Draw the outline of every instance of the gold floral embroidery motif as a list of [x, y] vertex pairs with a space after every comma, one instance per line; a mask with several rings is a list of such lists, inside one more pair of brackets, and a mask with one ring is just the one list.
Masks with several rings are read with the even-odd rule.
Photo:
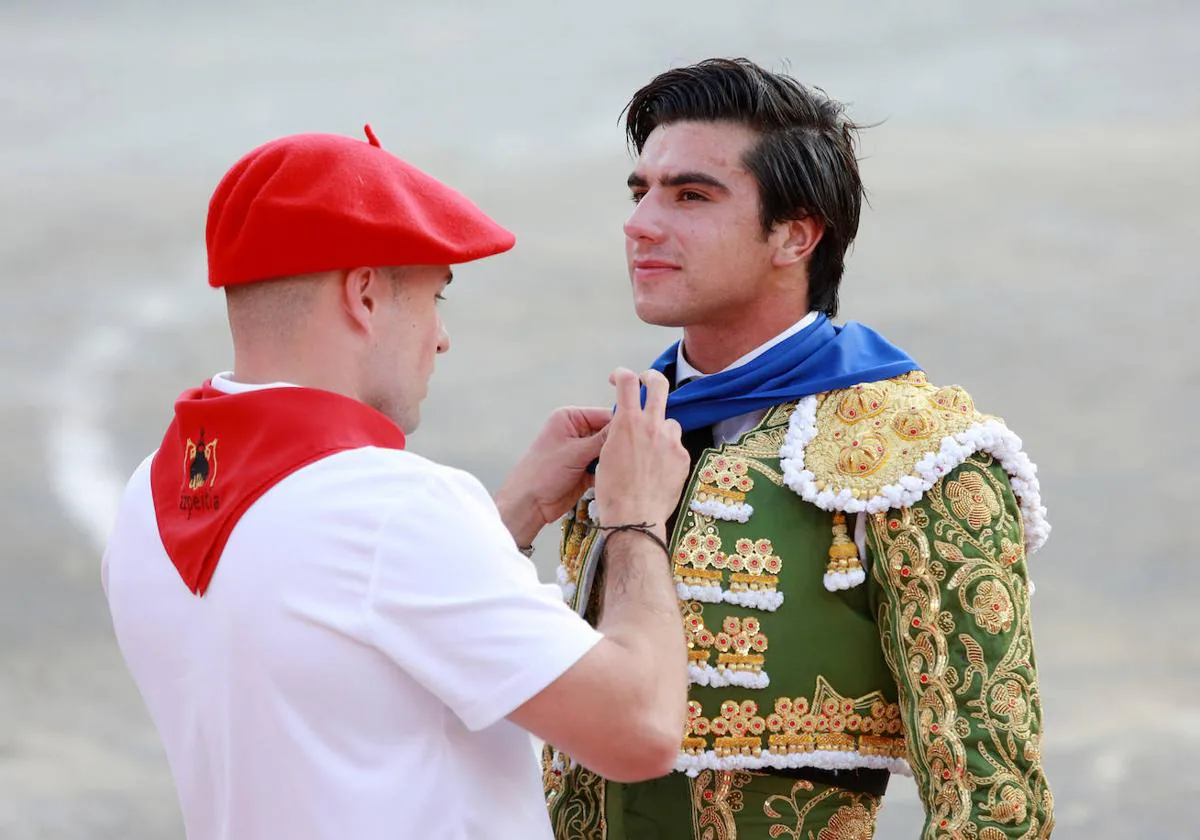
[[1016, 564], [1025, 557], [1025, 550], [1023, 545], [1014, 542], [1006, 537], [1001, 539], [1001, 548], [999, 559], [1007, 566], [1012, 566]]
[[890, 401], [890, 388], [887, 382], [873, 382], [856, 386], [848, 390], [843, 398], [836, 405], [835, 414], [844, 424], [853, 424], [880, 414], [887, 406]]
[[705, 770], [690, 782], [693, 808], [693, 832], [697, 840], [737, 840], [737, 829], [734, 815], [744, 808], [742, 789], [750, 779], [750, 774], [739, 771], [719, 771]]
[[713, 736], [713, 750], [718, 756], [741, 755], [790, 755], [820, 751], [855, 752], [864, 755], [899, 758], [906, 755], [899, 704], [887, 703], [879, 691], [854, 700], [838, 694], [824, 678], [819, 678], [813, 701], [803, 697], [775, 699], [773, 711], [764, 718], [760, 716], [758, 704], [751, 700], [726, 700], [721, 704], [719, 716], [710, 719], [704, 715], [702, 705], [697, 700], [689, 700], [685, 737], [681, 746], [684, 753], [699, 754], [705, 750], [709, 736]]
[[706, 743], [705, 738], [711, 733], [714, 737], [714, 751], [720, 756], [757, 754], [761, 751], [762, 739], [766, 724], [762, 717], [758, 716], [758, 706], [753, 700], [747, 700], [740, 702], [728, 700], [721, 703], [720, 716], [710, 719], [703, 716], [701, 704], [693, 699], [688, 702], [688, 716], [683, 744], [684, 751], [695, 753], [703, 750]]
[[1014, 616], [1013, 604], [1007, 589], [995, 580], [985, 580], [979, 584], [969, 610], [981, 628], [994, 635], [1008, 631], [1011, 627]]
[[722, 550], [723, 544], [720, 534], [708, 517], [696, 516], [696, 524], [682, 536], [673, 554], [675, 581], [689, 585], [722, 586], [726, 570], [730, 573], [730, 592], [755, 591], [776, 592], [783, 560], [775, 553], [770, 539], [753, 540], [744, 538], [737, 540], [732, 555]]
[[746, 494], [752, 490], [754, 483], [749, 474], [749, 463], [744, 459], [722, 453], [707, 462], [700, 470], [698, 478], [700, 482], [696, 499], [702, 502], [709, 498], [713, 498], [728, 502], [739, 502], [744, 501]]
[[709, 720], [703, 716], [703, 709], [699, 701], [689, 699], [685, 727], [685, 734], [681, 747], [682, 751], [687, 754], [696, 755], [704, 751], [707, 743], [706, 737], [711, 730]]
[[966, 520], [973, 529], [977, 531], [990, 524], [1001, 512], [1001, 507], [995, 492], [991, 487], [985, 485], [980, 474], [976, 472], [968, 472], [958, 479], [947, 482], [945, 494], [950, 501], [953, 512], [960, 519]]
[[[976, 454], [935, 486], [912, 508], [874, 515], [869, 524], [874, 547], [883, 560], [873, 568], [886, 601], [880, 608], [879, 620], [885, 655], [901, 687], [901, 703], [912, 766], [927, 813], [926, 838], [1045, 838], [1053, 826], [1053, 801], [1040, 766], [1040, 711], [1028, 616], [1028, 596], [1019, 564], [1024, 556], [1022, 523], [1005, 476], [990, 456]], [[1015, 826], [1019, 834], [1000, 831], [995, 825]], [[953, 408], [955, 393], [940, 395]]]
[[730, 581], [730, 590], [735, 592], [749, 590], [775, 592], [778, 584], [778, 576], [782, 566], [782, 559], [773, 553], [773, 545], [769, 539], [752, 540], [743, 538], [738, 540], [735, 545], [736, 554], [725, 557], [725, 564], [731, 572]]
[[726, 564], [726, 555], [721, 550], [722, 542], [717, 530], [706, 517], [697, 517], [697, 526], [691, 529], [684, 535], [674, 553], [674, 568], [676, 581], [691, 585], [719, 586], [723, 576], [723, 570]]
[[840, 472], [846, 475], [866, 477], [872, 475], [882, 466], [886, 459], [887, 447], [883, 436], [868, 434], [859, 435], [846, 435], [850, 442], [842, 448], [837, 457], [837, 467]]
[[826, 826], [817, 832], [816, 840], [870, 840], [874, 837], [879, 801], [873, 798], [869, 807], [861, 802], [856, 802], [851, 805], [841, 807], [830, 819]]
[[761, 748], [761, 736], [765, 730], [765, 720], [757, 714], [759, 705], [750, 699], [739, 703], [728, 699], [721, 704], [720, 717], [713, 718], [709, 725], [714, 736], [714, 750], [719, 756], [746, 755], [758, 752]]
[[795, 818], [795, 828], [789, 828], [784, 824], [773, 825], [769, 830], [769, 834], [773, 839], [787, 834], [796, 840], [802, 840], [801, 832], [807, 814], [823, 799], [834, 794], [833, 788], [811, 799], [803, 805], [799, 804], [800, 795], [813, 792], [815, 788], [814, 783], [804, 780], [799, 780], [793, 784], [789, 796], [775, 795], [767, 798], [764, 804], [764, 814], [772, 819], [782, 819], [783, 815], [775, 806], [785, 803], [789, 806]]
[[1019, 824], [1025, 822], [1028, 811], [1028, 798], [1024, 791], [1012, 785], [1002, 785], [999, 800], [990, 806], [988, 817], [993, 821], [1003, 824]]
[[687, 637], [689, 662], [708, 663], [713, 647], [718, 651], [718, 670], [749, 671], [761, 671], [765, 659], [761, 654], [767, 650], [769, 638], [761, 631], [759, 621], [752, 617], [739, 618], [732, 616], [724, 617], [721, 631], [715, 634], [703, 624], [703, 607], [698, 601], [685, 602], [683, 609], [685, 633]]
[[569, 761], [565, 755], [545, 744], [542, 758], [544, 791], [550, 820], [556, 840], [603, 840], [608, 836], [605, 810], [606, 780], [577, 764], [568, 767]]
[[990, 709], [995, 716], [1002, 718], [1015, 733], [1027, 738], [1030, 732], [1030, 710], [1024, 686], [1015, 680], [1007, 680], [995, 684], [992, 688], [990, 696]]
[[900, 639], [905, 663], [893, 662], [891, 666], [915, 680], [911, 695], [902, 691], [901, 703], [916, 708], [904, 711], [911, 724], [907, 736], [911, 764], [920, 781], [927, 781], [935, 792], [925, 802], [928, 820], [949, 838], [962, 829], [971, 812], [971, 791], [966, 775], [967, 760], [961, 736], [957, 732], [958, 707], [947, 674], [949, 658], [946, 630], [937, 624], [941, 609], [940, 572], [932, 567], [931, 552], [923, 527], [928, 525], [928, 515], [920, 508], [908, 508], [888, 514], [875, 514], [875, 533], [882, 534], [886, 550], [884, 563], [893, 586], [901, 587], [901, 607], [894, 631]]
[[689, 662], [699, 663], [707, 663], [711, 655], [711, 649], [717, 637], [705, 625], [703, 619], [703, 607], [698, 601], [683, 602], [682, 608], [684, 625], [687, 641]]
[[759, 426], [743, 435], [739, 440], [723, 447], [717, 452], [717, 457], [725, 456], [743, 461], [757, 477], [765, 478], [777, 486], [784, 486], [784, 477], [777, 465], [780, 450], [788, 430], [789, 417], [797, 404], [790, 402], [769, 409]]
[[817, 435], [804, 449], [804, 467], [812, 472], [818, 490], [849, 491], [856, 498], [866, 499], [880, 495], [881, 488], [898, 483], [902, 477], [914, 475], [917, 463], [930, 451], [930, 443], [963, 431], [986, 418], [977, 412], [969, 395], [958, 387], [936, 388], [928, 383], [923, 373], [916, 371], [892, 379], [863, 384], [818, 396]]
[[[813, 783], [802, 780], [793, 785], [789, 796], [777, 795], [769, 797], [764, 804], [764, 814], [771, 819], [786, 819], [791, 825], [786, 822], [773, 824], [767, 831], [771, 839], [787, 836], [797, 840], [870, 840], [874, 837], [877, 815], [881, 800], [869, 794], [849, 792], [838, 788], [830, 788], [810, 796], [815, 790]], [[820, 828], [808, 828], [806, 825], [814, 810], [831, 799], [842, 803]]]
[[768, 749], [772, 754], [793, 754], [817, 750], [856, 751], [864, 755], [899, 757], [905, 755], [899, 705], [885, 701], [878, 691], [857, 699], [850, 699], [837, 694], [825, 679], [818, 677], [818, 684], [811, 707], [807, 698], [780, 698], [775, 701], [774, 712], [767, 717]]
[[722, 631], [716, 635], [714, 643], [719, 652], [718, 667], [733, 670], [745, 670], [760, 671], [764, 661], [762, 654], [768, 648], [768, 638], [761, 632], [758, 620], [752, 617], [741, 619], [731, 616], [725, 616]]

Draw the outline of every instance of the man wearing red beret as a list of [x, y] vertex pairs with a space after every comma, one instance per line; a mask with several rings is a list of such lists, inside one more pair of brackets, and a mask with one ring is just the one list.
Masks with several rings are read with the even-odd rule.
[[[617, 408], [557, 410], [493, 501], [475, 478], [405, 451], [437, 356], [450, 345], [435, 303], [452, 277], [449, 267], [507, 251], [515, 238], [458, 193], [383, 150], [368, 129], [369, 143], [333, 135], [288, 136], [252, 151], [229, 170], [211, 199], [207, 229], [210, 285], [225, 288], [235, 367], [182, 394], [161, 444], [130, 479], [101, 567], [117, 641], [163, 742], [190, 840], [551, 837], [529, 733], [562, 746], [605, 777], [633, 781], [668, 771], [684, 721], [687, 663], [663, 541], [689, 463], [677, 423], [663, 417], [668, 385], [660, 373], [614, 372]], [[522, 554], [545, 524], [561, 516], [589, 483], [586, 466], [602, 453], [592, 503], [605, 539], [607, 611], [595, 630], [567, 607]]]

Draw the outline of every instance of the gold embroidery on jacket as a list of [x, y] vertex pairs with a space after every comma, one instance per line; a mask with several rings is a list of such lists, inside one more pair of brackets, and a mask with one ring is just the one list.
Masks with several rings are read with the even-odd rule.
[[726, 616], [723, 621], [722, 631], [716, 635], [714, 643], [719, 652], [718, 669], [760, 671], [765, 658], [761, 655], [768, 648], [768, 637], [760, 631], [759, 621], [752, 617], [739, 618], [732, 616]]
[[693, 809], [693, 836], [698, 840], [737, 840], [737, 828], [734, 815], [742, 810], [744, 804], [742, 790], [750, 778], [750, 774], [742, 771], [720, 771], [706, 770], [690, 781]]
[[899, 704], [887, 702], [878, 690], [856, 700], [837, 693], [824, 678], [819, 677], [813, 701], [803, 697], [775, 699], [773, 711], [764, 717], [760, 715], [758, 704], [751, 700], [727, 700], [722, 702], [717, 717], [706, 717], [700, 701], [690, 699], [682, 751], [694, 755], [705, 751], [711, 736], [713, 750], [718, 756], [774, 754], [789, 755], [819, 751], [849, 752], [891, 758], [903, 758], [906, 754]]
[[851, 388], [818, 395], [817, 436], [805, 447], [804, 464], [813, 474], [817, 489], [838, 492], [848, 489], [854, 497], [865, 499], [878, 496], [883, 487], [896, 484], [902, 477], [914, 475], [917, 463], [931, 451], [935, 451], [943, 438], [956, 434], [987, 418], [977, 412], [969, 395], [957, 386], [938, 388], [929, 384], [921, 371], [916, 371], [891, 379], [857, 385]]
[[951, 508], [958, 519], [966, 520], [972, 529], [978, 531], [988, 525], [1001, 514], [1002, 509], [996, 493], [990, 486], [986, 485], [980, 472], [968, 472], [946, 483], [945, 495], [950, 501]]
[[[767, 798], [764, 804], [764, 814], [771, 819], [786, 819], [787, 822], [773, 824], [767, 831], [771, 839], [787, 836], [797, 840], [869, 840], [873, 839], [880, 799], [870, 794], [852, 792], [836, 788], [829, 788], [813, 795], [815, 787], [811, 782], [801, 780], [794, 783], [789, 796], [777, 795]], [[805, 826], [815, 808], [831, 798], [843, 802], [820, 828]]]
[[588, 517], [589, 499], [582, 499], [577, 503], [573, 514], [564, 518], [562, 528], [562, 541], [560, 551], [560, 562], [566, 573], [566, 581], [575, 585], [578, 581], [582, 563], [587, 554], [587, 550], [595, 539], [598, 533]]
[[905, 753], [899, 705], [886, 702], [878, 690], [856, 700], [839, 695], [823, 677], [819, 677], [812, 705], [807, 698], [780, 698], [775, 701], [774, 712], [766, 717], [769, 751], [774, 754], [792, 754], [819, 750], [856, 751], [863, 755], [903, 757]]
[[760, 736], [764, 733], [766, 725], [764, 719], [758, 715], [758, 704], [752, 700], [741, 701], [726, 700], [721, 704], [719, 717], [713, 718], [708, 724], [714, 736], [714, 750], [719, 756], [744, 755], [754, 754], [761, 750], [762, 740]]
[[872, 840], [875, 834], [875, 829], [880, 800], [870, 795], [861, 795], [860, 801], [839, 808], [832, 816], [826, 826], [820, 829], [816, 835], [816, 840]]
[[[879, 620], [885, 655], [900, 684], [910, 762], [928, 812], [927, 837], [966, 838], [1005, 837], [995, 826], [1025, 827], [1020, 838], [1045, 837], [1053, 826], [1052, 798], [1041, 770], [1038, 702], [1024, 578], [1010, 570], [1023, 559], [1023, 524], [1000, 500], [1012, 492], [991, 470], [993, 458], [977, 454], [932, 488], [914, 508], [877, 514], [868, 522], [884, 556], [873, 572], [896, 601], [881, 606]], [[951, 658], [963, 665], [961, 675], [951, 663]]]
[[676, 581], [691, 585], [719, 586], [723, 577], [723, 570], [726, 565], [726, 555], [721, 551], [722, 543], [719, 533], [708, 517], [691, 514], [696, 521], [694, 525], [686, 531], [680, 540], [674, 554], [674, 569]]
[[753, 489], [754, 482], [749, 473], [749, 464], [746, 459], [724, 454], [719, 454], [704, 463], [698, 472], [699, 485], [695, 500], [702, 502], [709, 498], [713, 498], [727, 502], [740, 502], [745, 500], [745, 495]]
[[[914, 679], [915, 709], [905, 709], [905, 718], [916, 723], [906, 734], [912, 766], [920, 784], [929, 784], [935, 792], [926, 803], [929, 821], [950, 836], [962, 828], [970, 815], [971, 791], [966, 774], [966, 758], [961, 736], [957, 733], [957, 704], [946, 674], [950, 662], [945, 627], [939, 627], [942, 568], [931, 561], [931, 550], [924, 530], [929, 519], [921, 508], [908, 508], [873, 517], [877, 533], [881, 533], [886, 552], [883, 565], [892, 583], [901, 590], [900, 609], [895, 634], [900, 640], [902, 660], [892, 663], [893, 669]], [[901, 691], [901, 705], [914, 703], [912, 693]]]
[[709, 517], [689, 512], [695, 523], [685, 531], [673, 553], [675, 582], [692, 585], [721, 587], [727, 571], [729, 575], [729, 590], [733, 592], [757, 591], [774, 593], [778, 584], [783, 561], [774, 551], [772, 540], [764, 538], [755, 540], [744, 538], [736, 540], [733, 553], [723, 551], [723, 542], [718, 529]]
[[604, 840], [608, 837], [605, 810], [606, 780], [579, 765], [570, 763], [565, 755], [545, 744], [542, 755], [543, 783], [550, 820], [556, 840]]
[[768, 638], [761, 630], [759, 621], [752, 617], [739, 618], [727, 615], [723, 620], [721, 631], [714, 633], [705, 626], [703, 618], [704, 605], [695, 601], [683, 602], [682, 608], [685, 632], [687, 640], [689, 662], [703, 668], [708, 666], [714, 647], [718, 653], [716, 670], [761, 672], [765, 659], [763, 655], [768, 646]]
[[730, 590], [735, 592], [740, 591], [775, 591], [779, 580], [778, 576], [782, 567], [782, 559], [775, 554], [771, 540], [765, 538], [756, 540], [741, 538], [735, 544], [735, 554], [726, 556], [725, 564], [730, 571]]
[[687, 642], [689, 662], [699, 665], [707, 664], [711, 656], [711, 651], [716, 639], [715, 634], [705, 626], [703, 616], [704, 607], [701, 603], [694, 601], [682, 602], [682, 607], [684, 626]]

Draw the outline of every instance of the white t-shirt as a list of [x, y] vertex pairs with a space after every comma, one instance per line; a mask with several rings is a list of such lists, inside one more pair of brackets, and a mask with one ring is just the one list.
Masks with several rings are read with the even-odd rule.
[[257, 500], [234, 527], [204, 598], [191, 593], [161, 546], [151, 496], [148, 458], [128, 484], [101, 569], [118, 643], [163, 742], [190, 840], [395, 840], [399, 838], [549, 838], [551, 834], [530, 735], [505, 717], [561, 675], [601, 638], [563, 604], [557, 586], [539, 583], [533, 565], [518, 552], [489, 495], [475, 478], [408, 452], [368, 447], [328, 456], [290, 475]]

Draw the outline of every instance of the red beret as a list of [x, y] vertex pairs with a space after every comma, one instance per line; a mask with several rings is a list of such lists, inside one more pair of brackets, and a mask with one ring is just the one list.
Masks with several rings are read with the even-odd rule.
[[369, 143], [340, 135], [306, 134], [283, 137], [253, 150], [236, 163], [221, 180], [210, 201], [206, 232], [210, 286], [217, 287], [317, 272], [366, 266], [449, 265], [467, 262], [507, 251], [516, 238], [461, 194], [381, 148], [368, 126]]

